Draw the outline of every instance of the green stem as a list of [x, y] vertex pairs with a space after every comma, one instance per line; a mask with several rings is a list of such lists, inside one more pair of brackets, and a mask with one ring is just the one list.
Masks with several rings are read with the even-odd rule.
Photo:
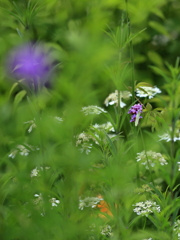
[[[135, 100], [135, 80], [134, 65], [134, 55], [133, 46], [132, 39], [129, 44], [130, 50], [130, 58], [132, 70], [131, 75], [131, 79], [132, 95], [132, 102], [136, 101]], [[128, 27], [129, 32], [128, 33], [128, 38], [131, 34], [131, 23], [129, 18], [128, 9], [128, 0], [125, 0], [126, 4], [126, 15]]]

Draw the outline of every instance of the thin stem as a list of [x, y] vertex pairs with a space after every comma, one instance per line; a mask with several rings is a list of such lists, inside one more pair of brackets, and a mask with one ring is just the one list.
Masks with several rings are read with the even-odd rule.
[[[134, 55], [133, 46], [132, 39], [129, 44], [130, 50], [130, 58], [132, 70], [131, 75], [131, 79], [132, 95], [132, 102], [134, 102], [135, 98], [135, 80], [134, 65]], [[128, 0], [125, 0], [126, 4], [126, 15], [128, 27], [129, 32], [128, 33], [128, 38], [131, 34], [131, 23], [129, 18], [128, 9]]]

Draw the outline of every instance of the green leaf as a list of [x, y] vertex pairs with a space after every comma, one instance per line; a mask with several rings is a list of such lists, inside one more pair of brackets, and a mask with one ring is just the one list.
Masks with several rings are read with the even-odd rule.
[[159, 66], [163, 66], [163, 62], [162, 59], [159, 54], [153, 51], [149, 51], [147, 54], [149, 58], [154, 64]]
[[14, 109], [16, 109], [19, 104], [22, 100], [26, 94], [26, 92], [27, 91], [24, 90], [20, 91], [20, 92], [16, 94], [14, 101]]
[[146, 82], [142, 82], [138, 83], [135, 87], [135, 88], [146, 87], [154, 87], [152, 85]]
[[12, 86], [10, 90], [8, 98], [10, 98], [14, 90], [18, 85], [19, 85], [16, 81]]
[[150, 21], [149, 24], [150, 28], [151, 27], [158, 32], [164, 35], [169, 36], [169, 34], [165, 27], [159, 23], [154, 21]]

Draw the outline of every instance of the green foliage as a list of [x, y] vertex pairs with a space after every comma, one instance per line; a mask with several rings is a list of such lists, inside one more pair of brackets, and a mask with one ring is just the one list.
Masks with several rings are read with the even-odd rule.
[[[178, 240], [179, 228], [179, 186], [180, 152], [179, 148], [180, 108], [180, 72], [178, 52], [179, 26], [179, 1], [171, 0], [153, 0], [149, 1], [135, 0], [92, 0], [71, 0], [7, 1], [1, 0], [0, 5], [1, 31], [0, 46], [1, 65], [0, 70], [0, 150], [1, 154], [0, 169], [0, 240], [64, 239], [129, 240], [143, 239], [164, 240]], [[43, 43], [53, 54], [55, 75], [38, 91], [29, 91], [24, 79], [9, 79], [5, 70], [6, 58], [10, 50], [14, 47], [30, 41]], [[143, 110], [135, 113], [135, 120], [129, 121], [133, 114], [129, 112], [135, 104], [141, 104]]]

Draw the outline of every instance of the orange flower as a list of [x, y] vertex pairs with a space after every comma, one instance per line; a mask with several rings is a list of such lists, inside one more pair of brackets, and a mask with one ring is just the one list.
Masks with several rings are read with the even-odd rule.
[[[103, 213], [105, 213], [109, 215], [109, 216], [113, 216], [113, 215], [109, 209], [109, 207], [107, 203], [105, 202], [107, 201], [101, 200], [99, 204], [97, 204], [97, 207], [101, 209], [99, 210]], [[100, 217], [106, 217], [104, 215], [100, 214], [99, 213]], [[97, 197], [102, 199], [102, 196], [100, 195]]]

